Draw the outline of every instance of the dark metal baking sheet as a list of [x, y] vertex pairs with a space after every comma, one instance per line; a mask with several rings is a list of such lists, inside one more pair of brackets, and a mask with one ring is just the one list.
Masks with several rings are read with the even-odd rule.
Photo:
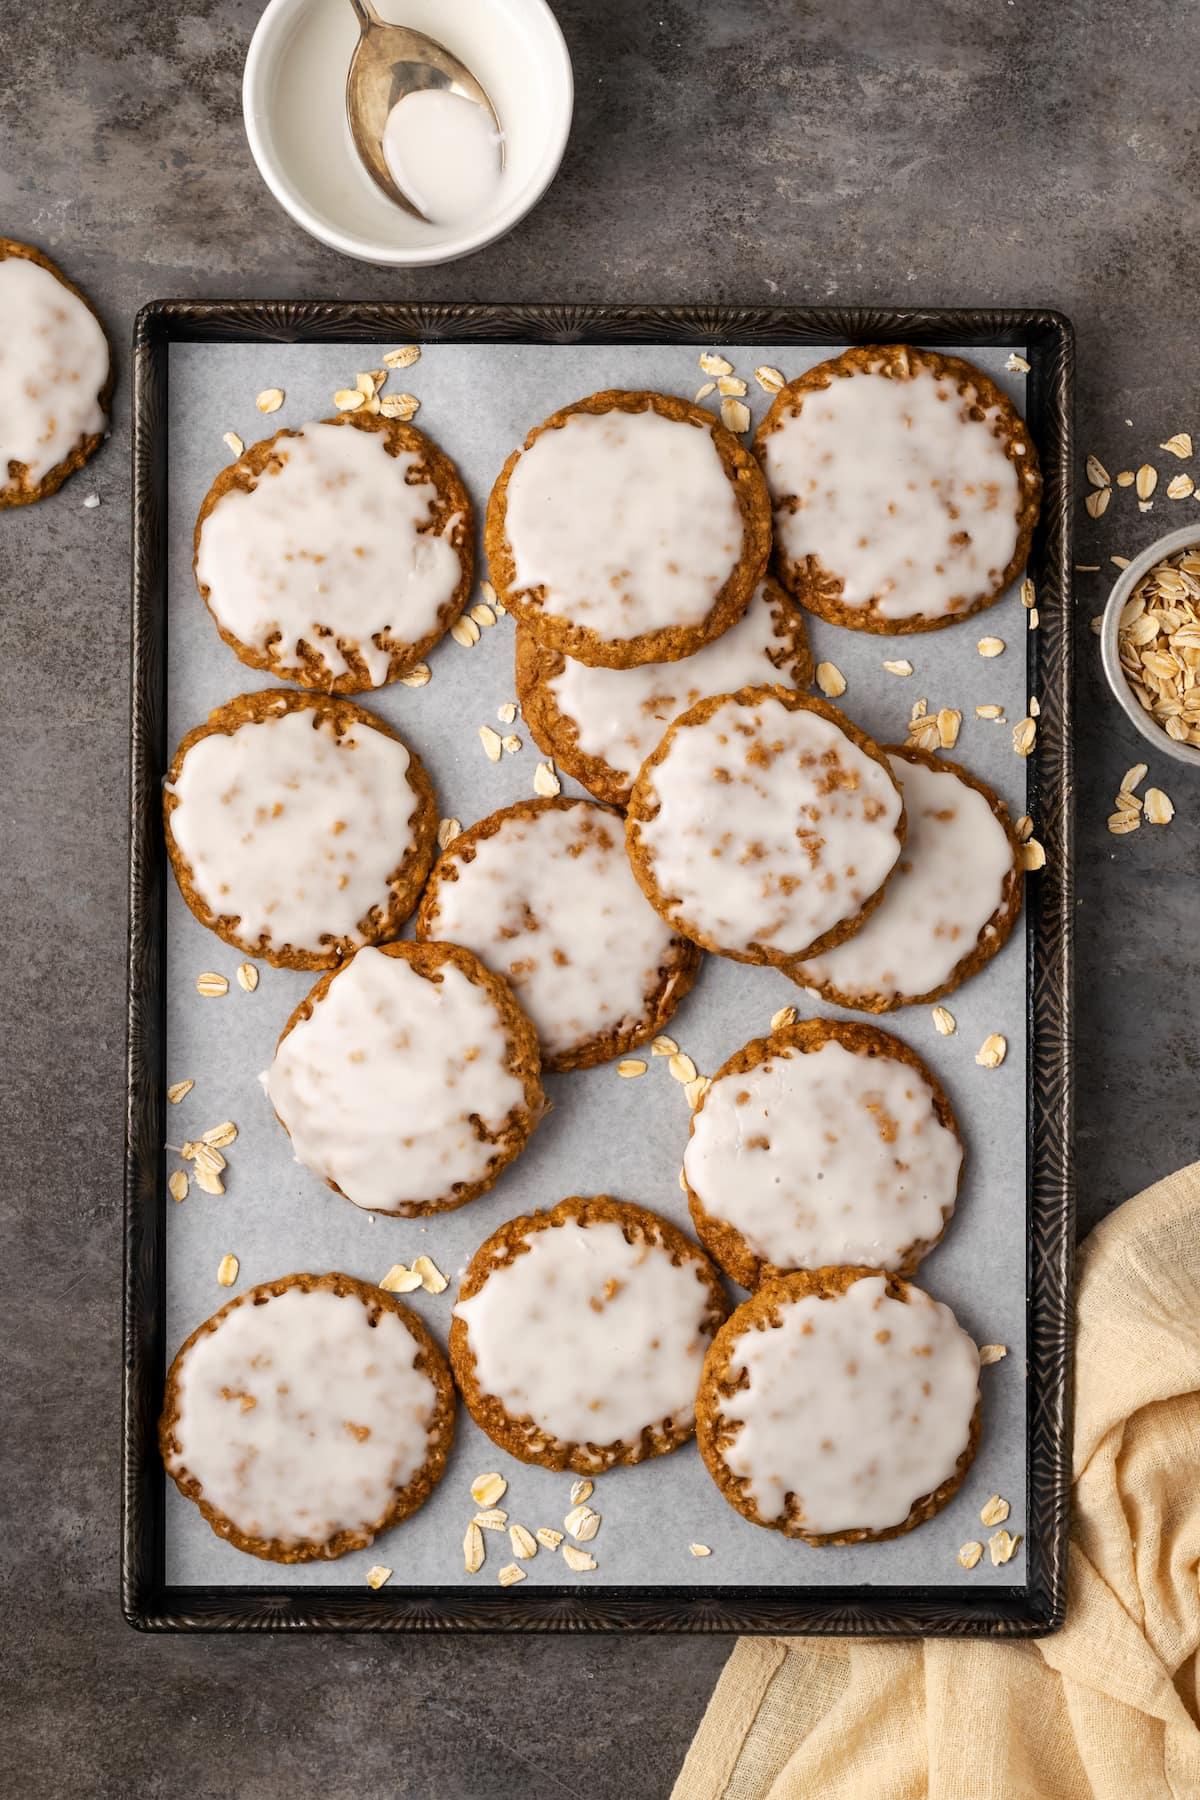
[[[149, 307], [139, 318], [135, 346], [135, 456], [129, 1144], [127, 1193], [125, 1601], [130, 1621], [148, 1628], [721, 1629], [788, 1631], [1045, 1631], [1060, 1621], [1065, 1577], [1070, 1242], [1070, 1013], [1069, 467], [1070, 329], [1062, 319], [1044, 313], [873, 313], [727, 309], [390, 307], [172, 302]], [[164, 1330], [166, 1251], [162, 1226], [165, 1014], [164, 865], [158, 816], [159, 779], [165, 766], [167, 383], [171, 341], [391, 343], [409, 338], [430, 342], [842, 344], [888, 337], [969, 346], [1020, 344], [1028, 358], [1027, 415], [1047, 476], [1045, 509], [1032, 560], [1042, 624], [1030, 642], [1030, 685], [1040, 696], [1039, 750], [1029, 769], [1031, 805], [1050, 865], [1031, 887], [1026, 936], [1029, 963], [1028, 1392], [1026, 1533], [1020, 1581], [1008, 1586], [720, 1586], [476, 1589], [389, 1587], [377, 1593], [339, 1586], [167, 1586], [161, 1471], [153, 1434], [167, 1352]]]

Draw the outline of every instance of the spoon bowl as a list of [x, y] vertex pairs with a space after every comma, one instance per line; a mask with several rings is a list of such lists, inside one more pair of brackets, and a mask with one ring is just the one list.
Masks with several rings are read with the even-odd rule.
[[361, 30], [346, 77], [346, 116], [357, 153], [374, 182], [392, 202], [423, 222], [430, 222], [427, 215], [397, 183], [384, 155], [384, 132], [392, 109], [408, 95], [427, 90], [448, 92], [479, 107], [487, 114], [498, 140], [498, 168], [504, 166], [504, 146], [499, 119], [488, 93], [464, 63], [439, 42], [417, 30], [382, 21], [370, 0], [349, 0]]

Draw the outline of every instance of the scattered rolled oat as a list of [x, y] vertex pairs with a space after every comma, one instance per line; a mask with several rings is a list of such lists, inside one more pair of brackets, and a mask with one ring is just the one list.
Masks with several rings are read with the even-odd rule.
[[215, 1175], [224, 1170], [227, 1162], [220, 1153], [219, 1149], [208, 1145], [202, 1139], [190, 1145], [196, 1173], [202, 1170]]
[[1145, 801], [1145, 816], [1147, 823], [1157, 825], [1166, 825], [1173, 819], [1175, 810], [1173, 804], [1164, 791], [1156, 787], [1152, 787], [1146, 790]]
[[1015, 834], [1020, 842], [1025, 842], [1031, 837], [1033, 830], [1033, 822], [1029, 815], [1021, 815], [1014, 826]]
[[514, 1556], [522, 1560], [528, 1560], [536, 1556], [538, 1547], [534, 1536], [521, 1524], [512, 1524], [509, 1529], [510, 1544]]
[[572, 1485], [570, 1492], [571, 1505], [580, 1505], [590, 1499], [594, 1491], [594, 1485], [591, 1480], [585, 1477], [576, 1480]]
[[1140, 828], [1140, 814], [1136, 811], [1117, 810], [1107, 818], [1107, 830], [1114, 835], [1127, 835]]
[[507, 1490], [507, 1481], [500, 1474], [492, 1472], [479, 1476], [471, 1483], [470, 1490], [472, 1499], [481, 1507], [492, 1507], [501, 1499]]
[[940, 747], [944, 749], [953, 748], [957, 741], [962, 721], [962, 714], [959, 710], [943, 708], [939, 710], [936, 720]]
[[503, 723], [513, 723], [517, 715], [517, 708], [515, 703], [510, 701], [500, 705], [497, 710], [497, 719]]
[[201, 1142], [215, 1150], [223, 1149], [236, 1140], [239, 1130], [233, 1121], [226, 1121], [201, 1133]]
[[351, 388], [338, 389], [333, 396], [335, 407], [340, 411], [355, 411], [362, 407], [366, 396], [358, 386]]
[[1005, 1529], [1001, 1529], [988, 1540], [988, 1548], [993, 1566], [997, 1566], [1008, 1563], [1015, 1555], [1022, 1540], [1020, 1534], [1014, 1537]]
[[933, 1007], [931, 1017], [936, 1031], [941, 1035], [947, 1036], [955, 1034], [956, 1029], [956, 1021], [953, 1014], [943, 1005]]
[[1108, 488], [1111, 484], [1111, 478], [1103, 464], [1093, 455], [1089, 455], [1086, 460], [1085, 468], [1088, 481], [1095, 489]]
[[1038, 840], [1031, 838], [1021, 845], [1021, 860], [1022, 868], [1027, 872], [1035, 872], [1044, 868], [1046, 864], [1046, 857], [1044, 848]]
[[779, 392], [785, 384], [785, 379], [780, 371], [769, 365], [761, 365], [754, 371], [757, 382], [764, 391], [771, 393]]
[[1195, 483], [1192, 477], [1185, 473], [1180, 473], [1172, 478], [1169, 482], [1166, 490], [1168, 498], [1172, 500], [1178, 500], [1191, 496], [1195, 490]]
[[741, 399], [727, 398], [722, 401], [720, 410], [722, 421], [727, 430], [735, 434], [742, 434], [750, 428], [751, 416], [748, 406]]
[[845, 693], [847, 685], [844, 675], [832, 662], [823, 661], [817, 664], [815, 677], [818, 687], [828, 698], [836, 698]]
[[1026, 576], [1022, 581], [1020, 587], [1020, 596], [1022, 604], [1027, 610], [1035, 606], [1036, 599], [1036, 589], [1033, 580]]
[[793, 1006], [789, 1005], [780, 1009], [771, 1016], [770, 1025], [772, 1032], [787, 1028], [794, 1024], [797, 1018], [797, 1009]]
[[478, 728], [478, 735], [483, 748], [486, 755], [491, 762], [496, 763], [500, 761], [502, 754], [502, 740], [499, 734], [489, 725], [483, 725]]
[[659, 1034], [653, 1041], [651, 1047], [653, 1056], [670, 1056], [675, 1054], [679, 1048], [677, 1042], [667, 1034]]
[[984, 703], [976, 706], [975, 711], [977, 717], [983, 719], [991, 721], [1003, 721], [1003, 712], [1000, 705], [993, 703]]
[[555, 1551], [562, 1542], [564, 1534], [552, 1528], [546, 1527], [541, 1527], [536, 1530], [535, 1536], [540, 1544], [551, 1551]]
[[566, 1531], [579, 1542], [590, 1542], [596, 1535], [601, 1523], [601, 1515], [585, 1504], [579, 1504], [570, 1511], [563, 1520]]
[[481, 601], [470, 607], [470, 616], [477, 624], [486, 629], [494, 626], [496, 622], [496, 615], [490, 606]]
[[1029, 715], [1035, 718], [1039, 717], [1041, 712], [1040, 703], [1035, 695], [1031, 695], [1029, 700], [1028, 709]]
[[421, 355], [421, 350], [419, 346], [410, 344], [385, 353], [382, 359], [383, 363], [390, 369], [395, 369], [408, 367], [418, 361]]
[[431, 678], [431, 671], [428, 664], [422, 661], [416, 664], [399, 677], [401, 684], [414, 689], [421, 688], [428, 684]]
[[677, 1052], [669, 1058], [668, 1067], [670, 1073], [676, 1081], [685, 1084], [695, 1079], [697, 1075], [696, 1067], [692, 1059], [683, 1052]]
[[1090, 629], [1093, 635], [1099, 636], [1102, 634], [1104, 622], [1104, 614], [1100, 614], [1091, 616], [1090, 623]]
[[1130, 559], [1126, 557], [1118, 555], [1114, 555], [1109, 558], [1111, 563], [1119, 569], [1124, 569], [1130, 566]]
[[410, 393], [384, 395], [379, 402], [379, 410], [384, 417], [398, 418], [403, 422], [409, 422], [420, 408], [421, 401]]
[[1148, 501], [1157, 488], [1158, 476], [1156, 469], [1151, 464], [1145, 463], [1138, 469], [1135, 479], [1135, 490], [1140, 501]]
[[694, 1557], [701, 1558], [710, 1556], [712, 1554], [711, 1547], [700, 1543], [693, 1542], [689, 1546], [690, 1554]]
[[694, 1080], [684, 1084], [684, 1089], [691, 1111], [696, 1110], [712, 1085], [711, 1078], [699, 1074]]
[[710, 380], [702, 384], [695, 393], [694, 399], [697, 404], [702, 401], [715, 391], [716, 385], [714, 381]]
[[437, 831], [437, 842], [440, 848], [444, 850], [461, 834], [462, 828], [461, 821], [455, 817], [443, 818], [439, 823]]
[[277, 387], [271, 387], [261, 391], [256, 398], [256, 407], [262, 414], [272, 414], [282, 406], [285, 396], [283, 390]]
[[239, 987], [245, 992], [250, 993], [254, 992], [259, 984], [259, 971], [254, 963], [246, 961], [238, 965], [236, 972], [236, 977]]
[[733, 366], [727, 359], [715, 352], [703, 352], [699, 357], [699, 366], [706, 375], [714, 377], [733, 373]]
[[988, 1366], [998, 1363], [1004, 1359], [1008, 1353], [1007, 1346], [999, 1344], [989, 1344], [980, 1347], [979, 1358], [981, 1366]]
[[222, 440], [235, 458], [241, 456], [245, 448], [244, 442], [239, 435], [234, 432], [230, 431], [223, 434]]
[[496, 1508], [490, 1508], [476, 1514], [473, 1523], [481, 1529], [502, 1531], [507, 1528], [508, 1514], [504, 1509]]
[[189, 1180], [186, 1171], [180, 1169], [173, 1172], [168, 1180], [168, 1188], [174, 1200], [178, 1203], [183, 1201], [187, 1196], [189, 1185]]
[[617, 1075], [624, 1079], [633, 1079], [646, 1074], [648, 1066], [646, 1062], [640, 1059], [624, 1059], [617, 1063]]
[[1013, 351], [1007, 358], [1004, 367], [1010, 372], [1017, 372], [1028, 373], [1031, 367], [1030, 363], [1022, 356]]
[[196, 979], [195, 985], [197, 993], [204, 997], [222, 997], [228, 993], [229, 984], [227, 979], [224, 975], [209, 971], [200, 974]]
[[182, 1101], [195, 1085], [192, 1078], [172, 1084], [166, 1091], [166, 1096], [169, 1103], [176, 1105]]
[[1013, 727], [1013, 749], [1019, 756], [1027, 757], [1035, 747], [1037, 730], [1036, 721], [1031, 717], [1027, 717]]
[[498, 611], [504, 610], [501, 606], [493, 584], [487, 579], [481, 579], [479, 587], [481, 595], [484, 601]]
[[891, 674], [902, 677], [910, 677], [914, 671], [912, 663], [906, 659], [896, 659], [894, 660], [884, 660], [882, 665], [885, 671]]
[[957, 1560], [960, 1565], [967, 1569], [975, 1567], [981, 1559], [983, 1554], [983, 1544], [977, 1541], [969, 1541], [961, 1546], [957, 1554]]
[[1005, 641], [995, 636], [986, 636], [978, 641], [977, 647], [979, 655], [985, 658], [993, 658], [1002, 654], [1005, 649]]
[[201, 1191], [216, 1197], [222, 1196], [226, 1191], [219, 1172], [213, 1169], [210, 1164], [197, 1161], [194, 1168], [194, 1180]]
[[555, 797], [561, 792], [561, 784], [554, 770], [553, 765], [547, 762], [539, 762], [534, 770], [533, 785], [535, 793], [542, 797]]
[[522, 747], [522, 740], [516, 734], [507, 734], [502, 739], [502, 747], [506, 754], [516, 754]]
[[93, 492], [87, 495], [82, 502], [83, 507], [90, 510], [98, 508], [101, 504], [101, 499], [98, 493]]
[[1144, 763], [1138, 763], [1127, 770], [1121, 781], [1119, 792], [1124, 793], [1133, 793], [1141, 783], [1148, 772], [1148, 765]]
[[374, 1565], [368, 1572], [365, 1579], [368, 1586], [376, 1591], [389, 1581], [394, 1571], [389, 1567], [382, 1565]]
[[980, 1515], [981, 1522], [988, 1527], [1002, 1524], [1008, 1519], [1011, 1510], [1009, 1502], [998, 1494], [994, 1494], [985, 1503], [981, 1510]]
[[499, 1569], [498, 1580], [500, 1585], [506, 1587], [526, 1579], [526, 1571], [513, 1562]]
[[464, 614], [457, 619], [450, 629], [450, 634], [454, 641], [463, 647], [470, 648], [477, 644], [481, 635], [480, 627], [469, 616]]
[[447, 1279], [427, 1255], [422, 1254], [416, 1257], [412, 1266], [412, 1272], [418, 1276], [425, 1291], [435, 1295], [444, 1292], [448, 1285]]
[[1192, 438], [1188, 433], [1181, 432], [1172, 435], [1169, 439], [1158, 446], [1182, 460], [1191, 457], [1193, 452]]
[[562, 1548], [562, 1555], [569, 1568], [576, 1572], [582, 1572], [596, 1569], [597, 1565], [595, 1558], [586, 1552], [569, 1543], [563, 1543]]
[[238, 1258], [230, 1253], [222, 1258], [217, 1271], [217, 1280], [219, 1284], [225, 1287], [231, 1286], [236, 1282], [240, 1267]]
[[1088, 512], [1094, 519], [1100, 518], [1107, 509], [1111, 494], [1111, 489], [1106, 487], [1088, 493], [1085, 498], [1085, 505]]
[[1125, 488], [1133, 485], [1136, 478], [1133, 470], [1125, 470], [1118, 473], [1116, 480], [1116, 484], [1120, 487]]
[[378, 1284], [383, 1291], [394, 1293], [406, 1293], [415, 1291], [422, 1286], [420, 1275], [402, 1263], [397, 1263], [391, 1267]]
[[984, 1041], [975, 1057], [976, 1064], [982, 1067], [993, 1069], [999, 1067], [1005, 1059], [1007, 1048], [1006, 1038], [999, 1034], [990, 1034]]
[[1038, 630], [1040, 623], [1040, 614], [1036, 607], [1029, 611], [1028, 618], [1029, 629], [1031, 632]]

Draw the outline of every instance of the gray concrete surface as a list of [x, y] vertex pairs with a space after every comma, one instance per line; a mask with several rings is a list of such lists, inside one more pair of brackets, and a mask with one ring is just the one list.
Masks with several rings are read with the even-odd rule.
[[[387, 274], [344, 261], [301, 236], [259, 183], [241, 135], [238, 79], [258, 0], [70, 0], [47, 9], [0, 0], [0, 233], [41, 244], [97, 301], [122, 358], [113, 435], [92, 472], [44, 505], [0, 518], [0, 909], [6, 953], [0, 971], [0, 1467], [0, 1709], [6, 1714], [0, 1789], [6, 1796], [409, 1796], [425, 1800], [640, 1800], [665, 1795], [728, 1647], [727, 1641], [145, 1641], [122, 1625], [116, 1601], [127, 619], [128, 333], [136, 305], [160, 294], [391, 298], [1044, 303], [1065, 309], [1078, 326], [1080, 443], [1115, 469], [1138, 464], [1173, 430], [1200, 432], [1194, 315], [1200, 224], [1191, 72], [1200, 53], [1200, 13], [1168, 1], [882, 0], [870, 7], [777, 0], [557, 0], [579, 83], [575, 129], [562, 175], [538, 213], [496, 249], [443, 271]], [[1088, 626], [1107, 576], [1079, 576], [1079, 1167], [1084, 1222], [1200, 1150], [1194, 969], [1200, 782], [1164, 763], [1154, 768], [1179, 808], [1172, 828], [1117, 841], [1105, 833], [1112, 793], [1140, 747], [1106, 696]], [[1097, 527], [1080, 512], [1079, 562], [1133, 551], [1186, 512], [1162, 498], [1145, 518], [1124, 494]]]

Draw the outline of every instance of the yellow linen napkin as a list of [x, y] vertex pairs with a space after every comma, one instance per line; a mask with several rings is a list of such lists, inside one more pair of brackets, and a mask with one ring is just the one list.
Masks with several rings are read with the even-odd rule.
[[1176, 1173], [1127, 1202], [1097, 1227], [1081, 1248], [1078, 1284], [1073, 1512], [1067, 1624], [1057, 1635], [1034, 1641], [741, 1639], [724, 1670], [674, 1788], [675, 1800], [1059, 1800], [1200, 1800], [1200, 1162]]

